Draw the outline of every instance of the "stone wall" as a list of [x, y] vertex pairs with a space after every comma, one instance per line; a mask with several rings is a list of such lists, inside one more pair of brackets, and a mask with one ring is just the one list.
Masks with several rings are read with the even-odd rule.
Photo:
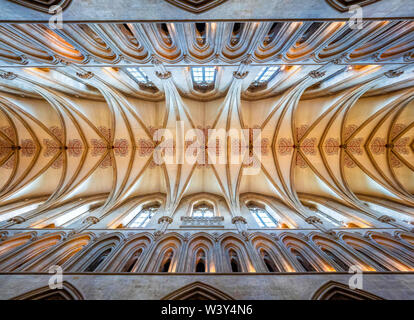
[[[310, 300], [316, 291], [329, 281], [334, 281], [348, 285], [351, 274], [326, 273], [322, 274], [282, 274], [278, 275], [250, 274], [207, 274], [203, 275], [185, 274], [164, 275], [146, 274], [63, 274], [63, 280], [69, 283], [79, 291], [85, 299], [160, 299], [181, 288], [195, 282], [201, 282], [219, 290], [237, 300], [248, 299], [271, 299], [275, 300], [294, 299]], [[363, 290], [384, 299], [414, 299], [414, 275], [406, 273], [382, 274], [368, 274], [363, 274]], [[47, 286], [50, 278], [50, 274], [0, 274], [0, 300], [10, 299], [30, 291]]]

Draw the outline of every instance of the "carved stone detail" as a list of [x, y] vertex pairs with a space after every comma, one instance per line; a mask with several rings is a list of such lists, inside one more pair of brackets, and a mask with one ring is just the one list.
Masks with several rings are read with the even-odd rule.
[[236, 71], [234, 72], [233, 73], [233, 77], [237, 79], [243, 79], [247, 76], [249, 72], [247, 71], [240, 73], [242, 72]]
[[241, 216], [237, 216], [233, 218], [231, 222], [233, 223], [231, 224], [235, 224], [236, 222], [240, 222], [244, 224], [247, 224], [247, 222], [245, 218]]
[[393, 218], [387, 215], [384, 215], [378, 218], [379, 221], [385, 223], [393, 222], [397, 221]]
[[306, 217], [305, 221], [310, 224], [313, 224], [318, 223], [322, 224], [324, 223], [320, 220], [321, 219], [315, 216], [311, 216], [307, 218]]
[[402, 70], [390, 70], [384, 73], [386, 77], [391, 78], [395, 78], [400, 76], [405, 72]]
[[11, 222], [16, 224], [20, 224], [26, 221], [26, 219], [20, 216], [15, 216], [17, 217], [14, 217], [8, 220], [8, 222]]
[[42, 11], [42, 12], [54, 14], [55, 11], [51, 12], [49, 10], [50, 7], [54, 6], [58, 6], [63, 10], [67, 8], [71, 2], [71, 0], [54, 0], [50, 1], [38, 0], [8, 0], [16, 3], [35, 10]]
[[314, 71], [309, 72], [309, 76], [312, 78], [316, 79], [324, 77], [326, 73], [325, 71], [321, 72], [316, 70], [312, 70]]
[[83, 221], [83, 223], [94, 224], [98, 223], [99, 222], [99, 218], [92, 216], [88, 217]]
[[160, 72], [156, 71], [155, 73], [158, 78], [165, 80], [165, 79], [169, 79], [171, 76], [171, 72], [169, 71], [164, 72]]
[[167, 216], [163, 216], [159, 218], [158, 223], [159, 224], [166, 222], [169, 224], [170, 224], [174, 221], [173, 220], [171, 217]]
[[8, 232], [6, 231], [1, 231], [0, 234], [0, 241], [1, 241], [5, 240], [8, 236]]
[[343, 12], [349, 11], [350, 7], [353, 5], [363, 6], [371, 4], [381, 0], [357, 0], [353, 1], [343, 0], [326, 0], [328, 3], [330, 5], [337, 10]]
[[173, 0], [165, 0], [168, 2], [173, 5], [190, 12], [195, 13], [197, 14], [211, 9], [221, 4], [228, 0]]
[[84, 79], [90, 79], [95, 75], [92, 72], [88, 71], [86, 72], [77, 72], [76, 74], [79, 78]]
[[213, 217], [192, 217], [185, 216], [181, 217], [181, 221], [183, 221], [183, 225], [182, 223], [181, 227], [223, 227], [222, 222], [223, 220], [224, 222], [224, 218], [219, 216]]
[[4, 72], [0, 71], [0, 78], [8, 80], [12, 80], [18, 77], [17, 76], [17, 75], [12, 72]]

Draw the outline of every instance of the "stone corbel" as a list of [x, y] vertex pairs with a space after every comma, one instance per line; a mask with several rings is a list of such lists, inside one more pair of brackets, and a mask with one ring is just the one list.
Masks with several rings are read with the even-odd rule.
[[385, 71], [384, 75], [389, 78], [395, 78], [400, 76], [405, 72], [402, 70], [390, 70], [386, 72]]
[[304, 220], [306, 221], [306, 222], [313, 225], [317, 223], [323, 224], [324, 223], [320, 220], [321, 219], [315, 216], [310, 216]]
[[15, 216], [17, 217], [14, 217], [8, 220], [8, 221], [13, 223], [14, 224], [20, 224], [26, 221], [26, 219], [20, 216]]
[[167, 216], [163, 216], [158, 219], [159, 228], [154, 232], [154, 236], [157, 238], [158, 238], [163, 234], [164, 234], [169, 224], [170, 224], [174, 221], [173, 220], [171, 217]]
[[233, 77], [237, 79], [243, 79], [247, 76], [249, 72], [247, 71], [242, 72], [236, 71], [234, 72], [233, 73]]
[[0, 78], [2, 79], [9, 80], [13, 80], [17, 78], [17, 75], [15, 73], [11, 72], [0, 71]]
[[319, 72], [321, 71], [314, 70], [310, 72], [309, 71], [309, 76], [314, 79], [318, 79], [324, 77], [326, 73], [325, 71]]
[[386, 223], [395, 227], [403, 230], [409, 232], [414, 232], [414, 228], [409, 228], [395, 221], [397, 220], [387, 215], [383, 215], [379, 217], [378, 220], [383, 223]]
[[99, 218], [92, 216], [90, 216], [83, 220], [82, 223], [83, 226], [76, 230], [74, 230], [67, 235], [73, 235], [77, 233], [79, 233], [85, 230], [91, 226], [92, 225], [97, 224], [100, 220]]
[[0, 241], [4, 241], [8, 236], [8, 232], [6, 231], [1, 231], [0, 234]]
[[79, 78], [84, 79], [90, 79], [94, 77], [94, 73], [93, 73], [89, 71], [85, 72], [77, 72], [76, 74]]
[[99, 218], [93, 216], [89, 216], [91, 217], [88, 217], [82, 222], [83, 224], [88, 223], [90, 225], [91, 225], [95, 224], [99, 222]]
[[237, 217], [233, 217], [231, 222], [235, 225], [239, 233], [243, 235], [244, 237], [248, 236], [247, 231], [247, 222], [245, 218], [241, 216], [235, 216]]
[[157, 77], [163, 80], [165, 80], [171, 78], [171, 72], [169, 71], [162, 72], [156, 71], [155, 74]]
[[323, 225], [323, 221], [319, 218], [315, 216], [310, 216], [304, 220], [307, 222], [307, 223], [312, 225], [323, 232], [327, 234], [332, 235], [332, 231], [334, 233], [333, 231], [329, 229], [329, 230], [324, 227]]

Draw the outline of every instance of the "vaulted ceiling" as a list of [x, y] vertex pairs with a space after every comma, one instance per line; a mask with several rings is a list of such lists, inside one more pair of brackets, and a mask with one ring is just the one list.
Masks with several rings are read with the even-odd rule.
[[[53, 30], [41, 24], [2, 24], [0, 29], [0, 200], [3, 204], [41, 197], [43, 203], [37, 212], [59, 206], [64, 202], [102, 194], [106, 200], [97, 215], [102, 217], [135, 196], [163, 193], [166, 198], [166, 209], [173, 213], [185, 196], [206, 192], [221, 196], [235, 216], [240, 209], [240, 195], [254, 193], [273, 197], [298, 214], [307, 216], [306, 202], [310, 199], [329, 199], [376, 218], [382, 215], [365, 204], [366, 199], [385, 199], [412, 209], [414, 202], [414, 125], [413, 50], [414, 24], [410, 22], [367, 21], [363, 30], [351, 29], [343, 22], [307, 22], [191, 23], [65, 24], [63, 30]], [[157, 128], [170, 129], [174, 142], [166, 153], [175, 156], [192, 147], [187, 142], [180, 146], [177, 120], [185, 131], [197, 128], [208, 134], [208, 129], [261, 129], [260, 148], [248, 143], [245, 152], [254, 159], [248, 164], [227, 163], [205, 164], [178, 163], [160, 164], [153, 160], [158, 142], [153, 135]], [[202, 91], [191, 74], [195, 66], [214, 66], [216, 74], [213, 85]], [[226, 140], [214, 147], [220, 155], [230, 160], [235, 145], [241, 145], [241, 138]], [[263, 68], [277, 65], [277, 72], [269, 81], [262, 83], [255, 81]], [[143, 83], [131, 73], [130, 69], [141, 70], [147, 78]]]

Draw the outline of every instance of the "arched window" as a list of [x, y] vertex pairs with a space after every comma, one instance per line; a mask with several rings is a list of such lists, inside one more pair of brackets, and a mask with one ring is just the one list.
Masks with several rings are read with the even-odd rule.
[[170, 270], [172, 259], [174, 255], [174, 252], [171, 250], [170, 250], [165, 253], [165, 254], [159, 269], [159, 272], [169, 272]]
[[309, 262], [299, 251], [295, 249], [291, 249], [292, 254], [294, 255], [296, 259], [302, 266], [307, 272], [317, 271]]
[[207, 203], [203, 202], [193, 207], [192, 216], [195, 217], [213, 217], [214, 215], [214, 211], [213, 206]]
[[379, 261], [372, 256], [374, 255], [371, 255], [367, 254], [364, 250], [360, 248], [354, 247], [355, 250], [364, 256], [367, 260], [367, 261], [378, 265], [382, 268], [387, 271], [391, 271], [391, 270]]
[[229, 253], [230, 264], [231, 266], [232, 272], [242, 272], [239, 259], [237, 254], [234, 250], [230, 250]]
[[251, 205], [248, 207], [253, 216], [258, 224], [261, 228], [273, 228], [277, 227], [278, 223], [266, 210], [260, 207], [253, 205]]
[[138, 261], [138, 260], [142, 253], [142, 247], [135, 252], [125, 265], [122, 271], [123, 272], [132, 272]]
[[327, 254], [331, 259], [343, 269], [343, 271], [347, 271], [349, 270], [349, 266], [341, 259], [334, 253], [330, 250], [326, 248], [322, 248], [323, 252]]
[[196, 259], [196, 263], [195, 272], [206, 272], [206, 256], [204, 250], [199, 250], [197, 253]]
[[129, 228], [145, 228], [157, 211], [159, 209], [160, 205], [158, 204], [154, 205], [143, 208], [139, 213], [128, 225]]
[[103, 262], [110, 253], [111, 251], [111, 249], [107, 249], [98, 256], [85, 270], [87, 272], [92, 272], [96, 270], [99, 265]]
[[265, 264], [269, 272], [280, 272], [280, 271], [277, 267], [274, 262], [266, 251], [262, 249], [260, 252], [260, 253], [262, 257], [263, 261]]

